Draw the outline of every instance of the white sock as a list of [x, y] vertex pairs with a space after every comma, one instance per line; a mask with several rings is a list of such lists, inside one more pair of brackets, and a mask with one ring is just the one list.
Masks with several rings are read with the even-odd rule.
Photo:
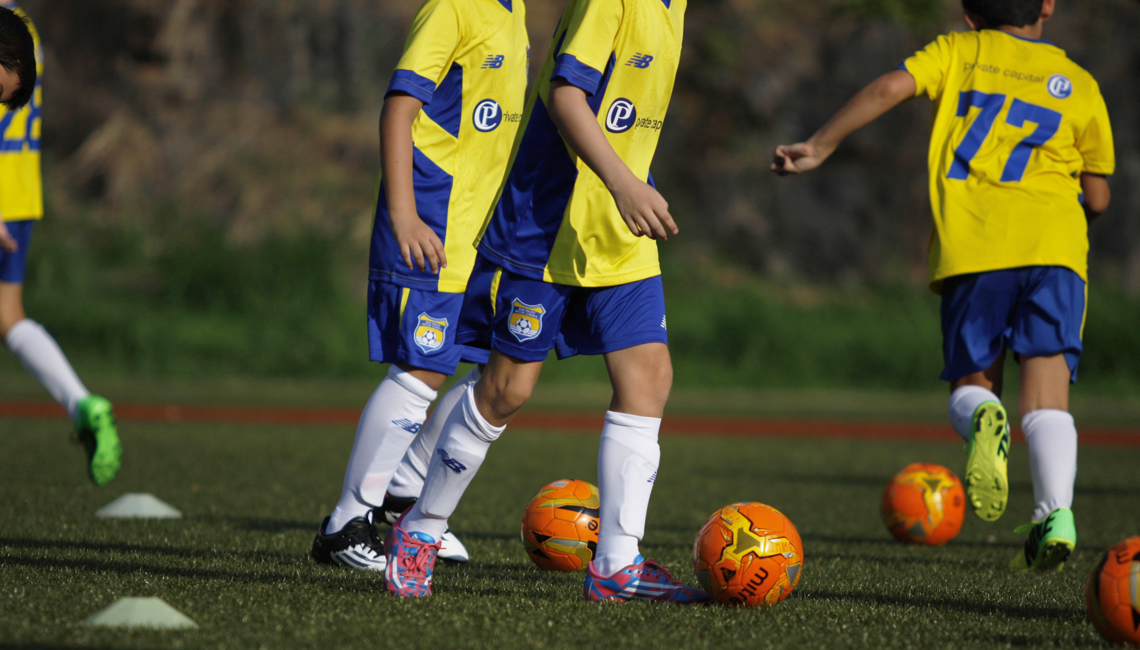
[[492, 443], [501, 435], [505, 427], [493, 427], [479, 413], [475, 403], [474, 385], [464, 391], [459, 408], [453, 409], [443, 426], [443, 431], [428, 469], [424, 486], [419, 499], [405, 516], [402, 526], [406, 531], [424, 533], [439, 541], [448, 526], [447, 522], [483, 462]]
[[15, 324], [9, 331], [5, 339], [6, 345], [13, 354], [49, 393], [52, 397], [66, 409], [73, 421], [77, 419], [78, 402], [90, 395], [54, 339], [41, 325], [30, 319], [23, 319]]
[[972, 418], [976, 410], [982, 403], [990, 401], [1001, 403], [1000, 398], [989, 390], [979, 386], [967, 385], [958, 388], [952, 392], [949, 402], [949, 417], [953, 429], [968, 443], [971, 439], [971, 430]]
[[341, 498], [331, 516], [325, 534], [339, 531], [353, 518], [363, 516], [373, 507], [381, 505], [388, 485], [402, 457], [426, 418], [427, 409], [436, 396], [436, 392], [414, 376], [392, 364], [387, 376], [372, 395], [362, 412], [345, 476]]
[[606, 413], [598, 457], [598, 475], [601, 504], [599, 538], [594, 561], [595, 571], [604, 576], [610, 576], [625, 567], [631, 565], [639, 554], [639, 541], [643, 538], [647, 511], [660, 460], [658, 437], [661, 419], [611, 412]]
[[454, 409], [460, 404], [467, 387], [476, 383], [481, 376], [480, 368], [476, 366], [453, 386], [439, 401], [418, 435], [406, 453], [387, 490], [393, 497], [410, 498], [418, 498], [422, 490], [428, 467], [446, 421]]
[[1028, 443], [1036, 507], [1032, 518], [1035, 522], [1044, 520], [1056, 508], [1072, 508], [1074, 485], [1077, 472], [1078, 436], [1072, 415], [1062, 410], [1042, 409], [1026, 414], [1022, 419], [1022, 429]]

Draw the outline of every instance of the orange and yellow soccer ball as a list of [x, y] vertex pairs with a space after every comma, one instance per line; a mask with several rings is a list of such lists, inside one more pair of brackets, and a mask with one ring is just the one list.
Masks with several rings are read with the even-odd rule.
[[803, 549], [799, 534], [790, 520], [777, 510], [767, 505], [753, 502], [732, 504], [719, 510], [708, 519], [696, 537], [693, 549], [694, 569], [701, 584], [714, 600], [723, 604], [771, 607], [783, 601], [797, 585], [802, 573]]
[[528, 556], [544, 570], [567, 572], [582, 570], [593, 560], [598, 538], [600, 499], [597, 487], [582, 480], [559, 480], [542, 487], [526, 507], [522, 518], [521, 535]]
[[884, 490], [882, 498], [882, 517], [891, 534], [901, 542], [934, 545], [941, 545], [953, 539], [960, 532], [965, 515], [965, 494], [960, 480], [952, 471], [940, 465], [925, 463], [914, 463], [906, 467], [891, 479]]
[[1086, 582], [1086, 603], [1089, 616], [1096, 627], [1106, 639], [1115, 644], [1136, 647], [1140, 647], [1140, 535], [1126, 539], [1110, 548], [1099, 561]]

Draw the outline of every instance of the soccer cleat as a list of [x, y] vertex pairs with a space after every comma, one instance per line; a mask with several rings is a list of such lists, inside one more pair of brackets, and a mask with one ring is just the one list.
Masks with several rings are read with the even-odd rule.
[[[373, 509], [374, 520], [378, 521], [382, 520], [391, 525], [417, 501], [417, 497], [396, 497], [386, 492], [383, 504], [379, 507]], [[454, 563], [465, 563], [469, 561], [469, 554], [465, 546], [454, 533], [447, 529], [441, 539], [441, 548], [438, 554], [438, 559]]]
[[971, 429], [971, 439], [967, 447], [968, 457], [965, 476], [967, 499], [976, 515], [983, 520], [991, 522], [1000, 518], [1005, 511], [1008, 499], [1007, 465], [1011, 439], [1007, 412], [1000, 403], [990, 401], [979, 405], [972, 418]]
[[114, 479], [121, 465], [122, 449], [111, 403], [102, 397], [91, 395], [78, 402], [76, 427], [78, 436], [86, 451], [90, 478], [98, 486], [102, 486]]
[[385, 540], [388, 564], [385, 573], [385, 587], [389, 592], [402, 597], [426, 597], [432, 595], [432, 579], [435, 562], [441, 545], [430, 536], [419, 532], [408, 532], [401, 528], [403, 516], [401, 516], [390, 530]]
[[1023, 551], [1013, 559], [1010, 565], [1012, 569], [1020, 571], [1038, 570], [1059, 572], [1075, 548], [1077, 538], [1074, 518], [1070, 508], [1058, 508], [1050, 513], [1043, 521], [1024, 525], [1014, 531], [1019, 534], [1029, 532]]
[[338, 533], [324, 534], [330, 518], [326, 517], [323, 521], [313, 543], [310, 555], [317, 563], [342, 566], [367, 571], [383, 571], [387, 565], [387, 559], [382, 542], [375, 528], [370, 510], [367, 517], [358, 517], [351, 519]]
[[669, 602], [680, 604], [698, 604], [710, 602], [708, 595], [701, 590], [689, 587], [675, 580], [666, 568], [653, 560], [645, 560], [640, 554], [635, 560], [634, 564], [627, 566], [608, 578], [597, 573], [593, 562], [589, 563], [584, 585], [585, 598], [589, 601], [620, 601], [643, 600]]

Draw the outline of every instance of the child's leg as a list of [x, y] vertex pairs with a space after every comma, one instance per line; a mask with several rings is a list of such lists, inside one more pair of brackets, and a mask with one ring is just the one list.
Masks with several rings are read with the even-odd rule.
[[479, 380], [464, 392], [459, 407], [455, 408], [447, 419], [430, 464], [420, 498], [405, 515], [401, 528], [408, 533], [421, 533], [439, 541], [448, 526], [447, 521], [481, 466], [491, 445], [502, 433], [509, 422], [529, 399], [541, 373], [542, 361], [521, 361], [496, 351], [492, 355]]
[[1022, 415], [1022, 428], [1028, 443], [1036, 506], [1032, 517], [1032, 521], [1042, 521], [1055, 509], [1072, 507], [1074, 483], [1077, 471], [1077, 455], [1078, 437], [1073, 418], [1068, 412], [1071, 371], [1063, 354], [1050, 357], [1023, 358], [1021, 362], [1022, 379], [1020, 401]]
[[389, 495], [402, 499], [412, 499], [420, 497], [429, 464], [442, 432], [444, 424], [452, 412], [461, 404], [461, 400], [467, 388], [477, 382], [481, 375], [480, 367], [476, 366], [450, 388], [440, 400], [402, 460], [387, 490]]
[[372, 507], [381, 504], [390, 481], [404, 453], [412, 442], [427, 415], [427, 410], [446, 378], [444, 374], [425, 370], [405, 369], [392, 365], [387, 376], [375, 391], [362, 412], [345, 476], [341, 497], [322, 532], [327, 535], [341, 530], [352, 519], [365, 516]]
[[598, 460], [598, 475], [601, 504], [599, 539], [594, 562], [595, 571], [601, 576], [611, 576], [624, 567], [634, 564], [639, 553], [639, 541], [643, 538], [647, 510], [660, 461], [658, 438], [662, 414], [670, 392], [673, 374], [668, 347], [660, 343], [648, 343], [604, 355], [615, 392], [603, 427]]

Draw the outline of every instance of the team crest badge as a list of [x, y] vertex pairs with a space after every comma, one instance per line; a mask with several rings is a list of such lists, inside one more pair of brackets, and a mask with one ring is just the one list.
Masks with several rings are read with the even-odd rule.
[[517, 298], [512, 301], [510, 314], [508, 320], [508, 327], [510, 331], [521, 343], [535, 338], [540, 334], [546, 309], [541, 305], [528, 305]]
[[444, 345], [447, 328], [449, 324], [447, 319], [441, 319], [430, 316], [425, 312], [420, 315], [418, 324], [414, 334], [414, 342], [426, 354], [431, 354], [440, 350]]

